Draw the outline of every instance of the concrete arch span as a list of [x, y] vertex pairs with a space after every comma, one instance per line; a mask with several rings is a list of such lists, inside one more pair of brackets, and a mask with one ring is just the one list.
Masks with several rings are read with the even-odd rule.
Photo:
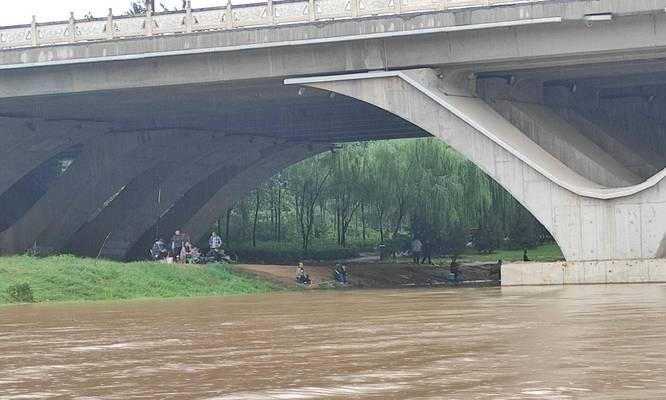
[[[213, 220], [223, 214], [226, 209], [235, 203], [246, 194], [257, 187], [264, 181], [288, 166], [326, 150], [328, 146], [320, 144], [287, 143], [265, 147], [256, 154], [238, 152], [240, 158], [244, 160], [244, 164], [237, 163], [224, 164], [193, 186], [166, 209], [159, 219], [159, 231], [165, 233], [165, 240], [176, 229], [182, 229], [195, 241], [203, 237], [208, 231]], [[132, 239], [122, 258], [127, 259], [144, 258], [154, 238], [156, 229], [153, 217], [152, 223], [138, 236]]]
[[104, 135], [87, 142], [77, 159], [61, 178], [14, 224], [0, 234], [1, 252], [6, 253], [21, 253], [36, 243], [41, 254], [50, 254], [60, 250], [66, 243], [69, 237], [81, 227], [100, 206], [112, 200], [114, 196], [123, 190], [125, 184], [134, 177], [166, 157], [173, 156], [179, 149], [173, 146], [174, 141], [185, 137], [179, 132], [153, 131], [151, 132], [116, 132]]
[[499, 183], [533, 214], [551, 233], [558, 243], [568, 261], [642, 260], [659, 258], [666, 228], [661, 222], [666, 218], [666, 169], [642, 182], [624, 187], [607, 187], [584, 177], [542, 148], [488, 105], [485, 101], [466, 89], [466, 82], [438, 78], [434, 70], [422, 69], [286, 80], [287, 84], [305, 85], [337, 93], [364, 101], [397, 115], [441, 139], [463, 154]]
[[[146, 236], [152, 241], [156, 235], [164, 236], [166, 240], [170, 234], [166, 229], [165, 217], [173, 208], [178, 209], [177, 203], [191, 192], [203, 194], [193, 189], [200, 185], [206, 186], [222, 183], [219, 176], [221, 170], [231, 171], [237, 168], [244, 168], [262, 155], [262, 151], [275, 145], [275, 140], [246, 136], [227, 136], [220, 134], [198, 139], [198, 145], [190, 149], [184, 148], [180, 150], [178, 160], [166, 159], [133, 178], [116, 198], [87, 221], [72, 237], [66, 246], [66, 250], [78, 254], [90, 256], [102, 255], [109, 258], [124, 259], [128, 251], [134, 247], [141, 237]], [[137, 258], [145, 257], [146, 253], [137, 251]], [[158, 218], [160, 222], [159, 228], [155, 226]]]

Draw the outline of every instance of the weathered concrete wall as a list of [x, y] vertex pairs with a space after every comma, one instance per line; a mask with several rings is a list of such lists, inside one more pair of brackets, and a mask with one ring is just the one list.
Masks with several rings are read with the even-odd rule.
[[666, 282], [666, 259], [653, 259], [651, 260], [623, 260], [611, 261], [577, 262], [531, 263], [517, 263], [503, 264], [501, 268], [501, 286], [587, 284], [606, 284], [649, 283]]
[[585, 178], [607, 187], [619, 187], [637, 184], [643, 180], [602, 149], [580, 132], [563, 120], [554, 112], [541, 105], [503, 100], [489, 100], [489, 104], [539, 146]]

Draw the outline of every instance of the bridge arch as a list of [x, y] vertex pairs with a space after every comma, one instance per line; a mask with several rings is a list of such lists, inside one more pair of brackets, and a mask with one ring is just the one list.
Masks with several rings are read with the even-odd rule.
[[433, 69], [359, 74], [286, 80], [287, 84], [309, 86], [355, 98], [390, 112], [416, 125], [445, 142], [468, 158], [495, 180], [540, 221], [556, 240], [568, 261], [628, 260], [658, 258], [663, 253], [661, 249], [666, 229], [657, 222], [666, 217], [666, 187], [664, 170], [644, 181], [633, 185], [618, 187], [608, 187], [585, 178], [537, 145], [483, 101], [468, 90], [461, 77], [453, 74], [451, 80], [441, 79]]

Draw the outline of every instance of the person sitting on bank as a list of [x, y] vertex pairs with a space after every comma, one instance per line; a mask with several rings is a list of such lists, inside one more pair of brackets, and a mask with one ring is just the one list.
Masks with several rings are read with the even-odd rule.
[[168, 250], [162, 238], [155, 241], [150, 251], [151, 255], [151, 257], [155, 260], [164, 260], [167, 258], [168, 254]]
[[194, 246], [193, 248], [192, 246], [191, 262], [194, 264], [205, 264], [205, 260], [202, 256], [201, 250], [198, 246]]
[[460, 282], [460, 267], [455, 257], [453, 257], [450, 265], [449, 280], [453, 281], [456, 284]]
[[192, 247], [190, 242], [188, 241], [189, 242], [185, 242], [181, 249], [180, 256], [180, 261], [183, 263], [191, 263], [192, 253]]
[[343, 264], [337, 263], [334, 272], [334, 278], [335, 282], [342, 284], [347, 284], [347, 273], [346, 266]]
[[303, 283], [303, 282], [305, 278], [305, 273], [303, 265], [302, 261], [301, 263], [300, 261], [296, 269], [296, 279], [297, 283]]

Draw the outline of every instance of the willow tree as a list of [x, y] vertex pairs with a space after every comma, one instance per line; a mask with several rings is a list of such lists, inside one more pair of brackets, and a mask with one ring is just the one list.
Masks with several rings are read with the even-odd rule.
[[315, 220], [315, 208], [324, 189], [326, 183], [331, 174], [332, 169], [330, 155], [325, 154], [304, 161], [294, 166], [288, 170], [287, 175], [290, 181], [291, 190], [294, 197], [295, 207], [296, 212], [295, 215], [301, 236], [303, 250], [307, 250], [309, 247]]

